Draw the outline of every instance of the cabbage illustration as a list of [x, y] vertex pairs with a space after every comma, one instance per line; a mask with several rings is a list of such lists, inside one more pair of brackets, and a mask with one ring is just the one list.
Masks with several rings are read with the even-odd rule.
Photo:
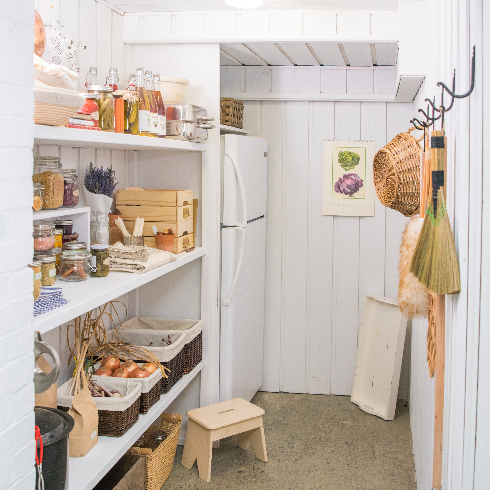
[[338, 162], [345, 171], [352, 170], [360, 162], [360, 158], [359, 154], [349, 151], [340, 151], [338, 154]]
[[344, 174], [342, 178], [341, 178], [335, 183], [334, 188], [335, 192], [346, 195], [350, 197], [357, 193], [363, 185], [363, 180], [357, 174], [353, 173], [347, 173], [349, 174]]

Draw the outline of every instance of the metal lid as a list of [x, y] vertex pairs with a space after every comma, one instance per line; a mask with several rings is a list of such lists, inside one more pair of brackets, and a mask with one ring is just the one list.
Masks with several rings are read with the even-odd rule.
[[61, 255], [61, 259], [70, 259], [77, 260], [86, 259], [90, 257], [91, 257], [91, 255], [88, 251], [84, 250], [64, 250]]
[[63, 250], [86, 250], [87, 248], [87, 246], [85, 242], [79, 242], [73, 241], [75, 242], [67, 242], [64, 244], [63, 245]]
[[93, 244], [95, 245], [91, 245], [91, 249], [94, 250], [105, 250], [109, 248], [109, 245], [101, 244]]
[[96, 99], [97, 97], [98, 96], [94, 93], [79, 93], [79, 95], [80, 95], [87, 99]]
[[63, 234], [63, 229], [55, 228], [55, 234]]
[[66, 175], [76, 175], [77, 171], [74, 169], [63, 169], [63, 174]]
[[34, 224], [33, 227], [34, 232], [51, 232], [54, 230], [54, 226], [53, 225], [45, 224]]
[[87, 90], [91, 91], [100, 92], [112, 92], [113, 90], [114, 89], [110, 86], [98, 85], [89, 85], [88, 87], [87, 85]]
[[36, 190], [44, 190], [44, 185], [40, 183], [33, 183], [33, 189]]
[[[56, 442], [64, 437], [68, 437], [69, 432], [73, 429], [74, 421], [70, 415], [60, 410], [41, 407], [34, 407], [35, 417], [35, 425], [39, 427], [41, 434], [44, 448], [45, 447]], [[38, 447], [40, 444], [38, 440]]]
[[31, 263], [27, 265], [30, 267], [40, 267], [42, 264], [43, 263], [38, 261], [34, 261]]
[[60, 220], [55, 222], [56, 225], [73, 225], [73, 221], [71, 220]]
[[35, 258], [42, 261], [42, 263], [54, 263], [56, 259], [54, 256], [50, 255], [36, 255], [36, 257]]

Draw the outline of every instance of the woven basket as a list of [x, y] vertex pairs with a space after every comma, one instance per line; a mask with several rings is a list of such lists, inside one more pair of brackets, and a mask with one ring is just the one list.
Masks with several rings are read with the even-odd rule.
[[374, 184], [378, 198], [383, 205], [398, 211], [408, 217], [419, 213], [420, 207], [420, 148], [416, 139], [408, 132], [397, 135], [394, 139], [376, 153], [373, 163]]
[[78, 109], [73, 107], [58, 106], [47, 104], [35, 101], [34, 108], [34, 124], [56, 126], [63, 126], [72, 117], [76, 116]]
[[168, 393], [175, 384], [175, 383], [181, 379], [184, 373], [184, 353], [182, 349], [174, 358], [167, 362], [160, 362], [163, 366], [170, 370], [170, 372], [166, 370], [167, 378], [162, 379], [162, 385], [161, 393], [163, 394]]
[[183, 374], [187, 374], [191, 372], [202, 360], [202, 351], [203, 347], [202, 338], [202, 330], [192, 341], [185, 345], [183, 352]]
[[[167, 434], [167, 438], [154, 450], [137, 447], [131, 448], [130, 454], [144, 456], [146, 459], [146, 490], [160, 490], [162, 486], [172, 471], [182, 422], [182, 415], [163, 413], [160, 417], [161, 423], [159, 429], [163, 430]], [[150, 435], [159, 427], [151, 426], [145, 433], [145, 435]]]
[[232, 98], [221, 98], [221, 112], [220, 123], [224, 125], [235, 127], [241, 129], [243, 128], [243, 102], [237, 100]]

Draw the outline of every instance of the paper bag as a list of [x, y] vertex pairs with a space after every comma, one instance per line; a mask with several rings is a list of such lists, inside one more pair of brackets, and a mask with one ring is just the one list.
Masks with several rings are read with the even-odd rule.
[[72, 402], [69, 413], [73, 418], [75, 423], [69, 437], [69, 457], [83, 457], [94, 447], [98, 440], [98, 410], [87, 386], [75, 396]]
[[[35, 404], [36, 406], [52, 408], [57, 409], [57, 387], [55, 382], [49, 389], [42, 393], [35, 395]], [[38, 359], [38, 366], [43, 372], [48, 373], [52, 371], [52, 368], [49, 363], [45, 360], [42, 354]]]

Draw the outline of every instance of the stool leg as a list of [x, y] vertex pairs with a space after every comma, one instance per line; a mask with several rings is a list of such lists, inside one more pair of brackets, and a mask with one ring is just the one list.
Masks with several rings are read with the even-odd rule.
[[197, 458], [197, 453], [196, 449], [198, 437], [198, 427], [196, 423], [190, 419], [189, 419], [186, 433], [183, 452], [182, 457], [181, 464], [188, 469], [191, 469], [193, 465]]
[[212, 448], [211, 431], [204, 428], [189, 418], [182, 460], [182, 465], [188, 469], [192, 467], [196, 459], [200, 478], [207, 482], [210, 482], [211, 472]]
[[237, 435], [237, 445], [246, 451], [249, 447], [251, 445], [257, 458], [263, 460], [261, 461], [267, 462], [267, 453], [266, 449], [265, 436], [263, 426]]

